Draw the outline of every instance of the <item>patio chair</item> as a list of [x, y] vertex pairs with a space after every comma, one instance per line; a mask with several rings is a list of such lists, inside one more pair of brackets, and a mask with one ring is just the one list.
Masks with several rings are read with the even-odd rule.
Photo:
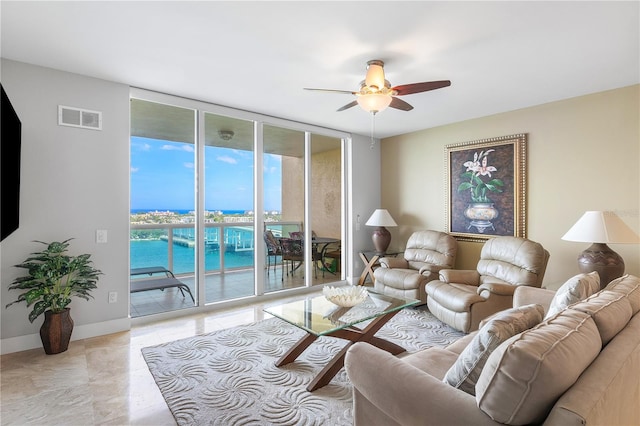
[[267, 261], [268, 265], [267, 270], [268, 276], [271, 265], [271, 260], [273, 257], [273, 262], [274, 274], [277, 263], [277, 257], [282, 255], [281, 247], [278, 241], [273, 234], [271, 230], [264, 231], [264, 240], [266, 245], [267, 251]]
[[[292, 275], [301, 266], [305, 259], [304, 256], [304, 239], [282, 238], [279, 241], [282, 254], [282, 267], [283, 275], [282, 279], [284, 279], [285, 265], [288, 262], [291, 267], [287, 266], [287, 275], [289, 275], [289, 268]], [[312, 253], [312, 261], [313, 259], [315, 277], [317, 277], [318, 262], [322, 260], [321, 254], [315, 250]]]
[[304, 261], [304, 253], [302, 240], [287, 238], [281, 238], [279, 241], [281, 250], [282, 260], [282, 280], [284, 280], [285, 270], [286, 265], [286, 274], [289, 275], [289, 270], [292, 276], [295, 270], [297, 270]]

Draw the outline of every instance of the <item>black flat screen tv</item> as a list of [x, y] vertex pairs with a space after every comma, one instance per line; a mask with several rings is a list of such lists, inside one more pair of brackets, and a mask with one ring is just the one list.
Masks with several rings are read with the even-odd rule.
[[0, 241], [2, 241], [19, 227], [20, 195], [20, 169], [21, 147], [21, 122], [4, 89], [0, 83], [1, 98], [0, 109], [0, 212]]

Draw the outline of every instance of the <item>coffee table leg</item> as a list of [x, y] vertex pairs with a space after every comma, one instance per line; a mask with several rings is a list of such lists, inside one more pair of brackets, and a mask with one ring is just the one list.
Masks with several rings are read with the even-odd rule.
[[308, 334], [302, 338], [287, 352], [275, 363], [277, 367], [293, 362], [306, 348], [318, 338], [318, 336], [310, 334]]
[[384, 339], [373, 336], [367, 342], [371, 344], [394, 355], [397, 355], [406, 351], [406, 349], [394, 343]]
[[330, 383], [334, 376], [341, 370], [344, 365], [344, 361], [346, 353], [350, 346], [352, 346], [354, 342], [349, 342], [344, 348], [340, 350], [309, 384], [306, 389], [311, 392]]
[[355, 343], [360, 341], [369, 343], [394, 355], [405, 352], [405, 349], [395, 343], [373, 336], [377, 331], [400, 311], [394, 311], [372, 320], [370, 324], [362, 330], [358, 330], [351, 328], [338, 330], [334, 333], [330, 333], [329, 336], [341, 338], [349, 341], [328, 363], [308, 385], [307, 390], [311, 392], [328, 384], [344, 365], [344, 361], [347, 350]]

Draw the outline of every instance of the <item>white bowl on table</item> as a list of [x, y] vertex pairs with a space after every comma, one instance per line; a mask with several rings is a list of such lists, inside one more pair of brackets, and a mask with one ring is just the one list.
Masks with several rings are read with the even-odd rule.
[[323, 289], [323, 294], [327, 300], [341, 307], [352, 307], [366, 300], [368, 296], [368, 292], [366, 288], [362, 286], [349, 286], [339, 287], [325, 286]]

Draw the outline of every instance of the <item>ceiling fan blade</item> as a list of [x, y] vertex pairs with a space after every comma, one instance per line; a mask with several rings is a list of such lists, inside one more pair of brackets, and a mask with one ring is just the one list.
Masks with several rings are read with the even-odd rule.
[[332, 89], [309, 88], [304, 88], [304, 90], [317, 91], [330, 92], [335, 93], [350, 94], [354, 95], [357, 93], [356, 92], [344, 90]]
[[337, 110], [337, 112], [343, 111], [352, 107], [358, 104], [356, 100], [355, 100], [351, 102], [350, 103], [345, 105]]
[[440, 81], [436, 81], [416, 83], [396, 86], [391, 89], [397, 92], [396, 95], [400, 96], [423, 92], [437, 89], [449, 86], [451, 85], [451, 81], [447, 80]]
[[394, 97], [393, 97], [391, 102], [389, 105], [389, 107], [405, 111], [409, 111], [413, 109], [413, 106], [412, 106], [406, 102], [398, 98]]

